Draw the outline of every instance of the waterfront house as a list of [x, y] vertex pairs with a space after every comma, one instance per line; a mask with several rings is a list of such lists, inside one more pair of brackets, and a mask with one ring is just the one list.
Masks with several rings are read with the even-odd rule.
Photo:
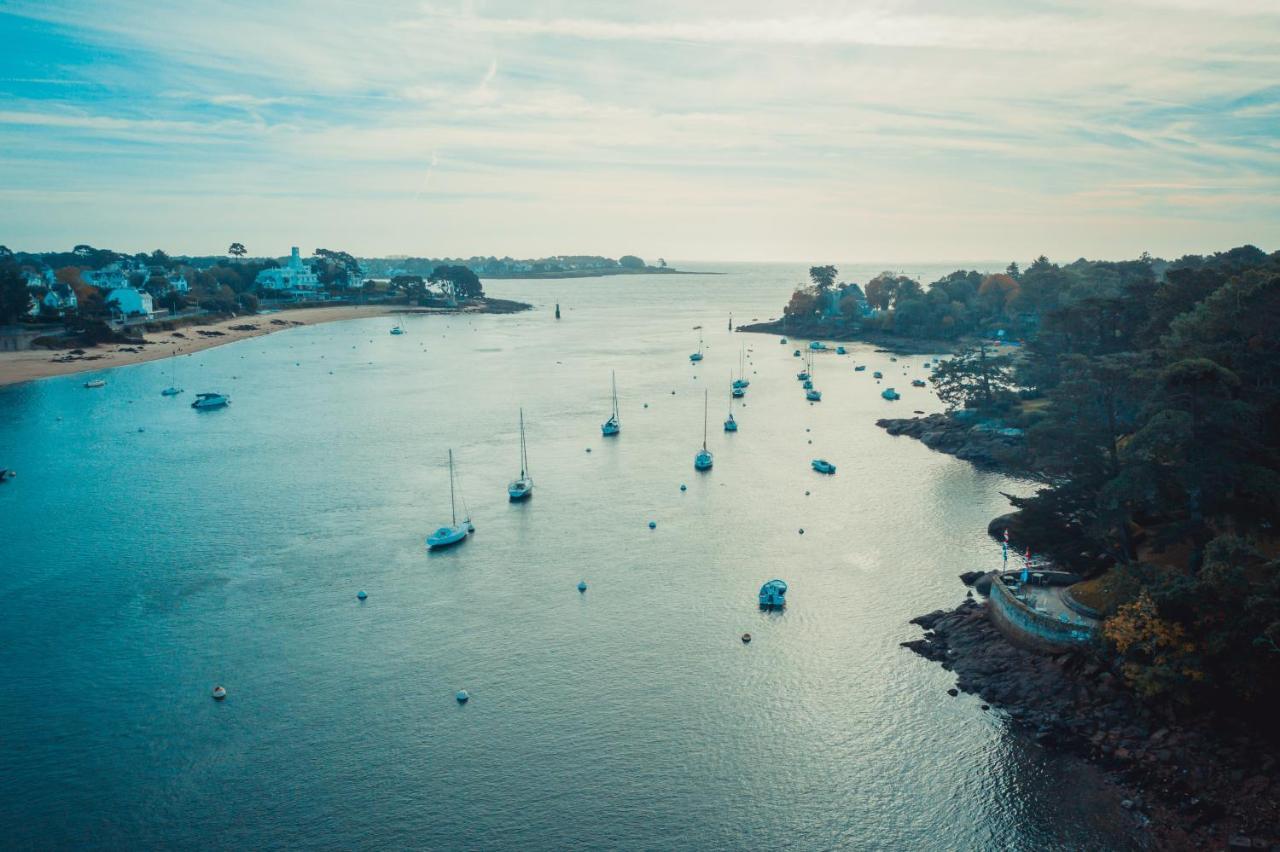
[[115, 313], [125, 318], [138, 317], [151, 317], [154, 312], [152, 295], [147, 292], [129, 287], [123, 287], [111, 290], [106, 299], [106, 304]]
[[259, 272], [254, 283], [263, 290], [284, 291], [313, 291], [319, 288], [318, 276], [302, 262], [298, 247], [294, 246], [291, 251], [291, 256], [285, 266], [266, 269]]
[[41, 313], [53, 313], [60, 316], [74, 310], [78, 307], [78, 301], [74, 290], [64, 282], [56, 282], [45, 294], [41, 301]]

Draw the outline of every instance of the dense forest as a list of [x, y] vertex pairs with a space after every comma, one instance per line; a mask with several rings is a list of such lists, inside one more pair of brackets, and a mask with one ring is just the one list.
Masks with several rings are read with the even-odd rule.
[[812, 323], [832, 303], [840, 310], [820, 320], [829, 328], [844, 323], [898, 335], [958, 340], [959, 352], [939, 365], [932, 376], [933, 387], [955, 414], [1024, 430], [1027, 468], [1044, 472], [1045, 484], [1034, 496], [1015, 500], [1018, 538], [1089, 578], [1079, 592], [1106, 615], [1103, 653], [1120, 658], [1129, 685], [1147, 697], [1266, 714], [1280, 701], [1280, 503], [1280, 256], [1247, 246], [1208, 256], [1188, 256], [1168, 263], [1147, 257], [1117, 263], [1080, 260], [1061, 267], [1042, 257], [1026, 268], [989, 276], [960, 270], [926, 287], [885, 273], [866, 285], [835, 288], [830, 267], [814, 267], [813, 284], [796, 290], [786, 314]]

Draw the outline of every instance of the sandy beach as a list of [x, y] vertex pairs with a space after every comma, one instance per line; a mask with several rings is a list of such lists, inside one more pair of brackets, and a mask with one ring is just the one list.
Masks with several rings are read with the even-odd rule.
[[187, 354], [299, 326], [404, 312], [404, 306], [338, 306], [285, 310], [266, 314], [243, 316], [202, 325], [185, 326], [174, 331], [145, 334], [148, 345], [137, 347], [113, 343], [85, 349], [83, 356], [73, 356], [76, 360], [60, 360], [68, 357], [69, 350], [36, 349], [14, 352], [0, 352], [0, 386], [57, 376], [107, 369], [161, 359], [176, 354]]

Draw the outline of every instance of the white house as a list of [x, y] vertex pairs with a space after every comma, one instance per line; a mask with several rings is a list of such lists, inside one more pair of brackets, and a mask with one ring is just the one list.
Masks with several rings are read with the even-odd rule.
[[113, 263], [98, 270], [84, 270], [81, 274], [82, 279], [87, 283], [105, 290], [112, 290], [129, 287], [129, 280], [132, 270], [123, 268], [121, 263]]
[[69, 310], [77, 309], [78, 302], [75, 292], [70, 286], [63, 282], [58, 282], [48, 290], [41, 302], [46, 310], [62, 314]]
[[184, 275], [179, 270], [172, 270], [165, 276], [169, 290], [184, 293], [189, 292], [189, 285]]
[[259, 272], [255, 280], [256, 285], [263, 289], [274, 290], [316, 290], [319, 286], [318, 277], [308, 266], [304, 265], [300, 257], [299, 249], [295, 245], [292, 249], [290, 259], [284, 267], [265, 269]]
[[153, 313], [153, 300], [151, 295], [144, 291], [126, 287], [112, 290], [107, 296], [106, 304], [114, 310], [126, 317], [150, 317]]
[[25, 270], [24, 273], [28, 289], [49, 289], [55, 286], [57, 282], [54, 272], [51, 268], [45, 267], [42, 271], [37, 271], [30, 269]]

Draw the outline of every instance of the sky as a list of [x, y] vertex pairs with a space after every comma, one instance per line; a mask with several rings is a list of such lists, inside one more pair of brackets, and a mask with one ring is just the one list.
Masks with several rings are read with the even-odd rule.
[[984, 259], [1173, 257], [1250, 243], [1275, 251], [1280, 242], [1280, 0], [883, 0], [856, 2], [473, 0], [465, 2], [50, 0], [5, 0], [0, 5], [0, 242], [16, 250], [66, 249], [79, 242], [126, 251], [214, 254], [239, 240], [256, 256], [324, 246], [366, 256], [405, 254], [431, 256], [593, 254], [713, 260], [843, 261]]

